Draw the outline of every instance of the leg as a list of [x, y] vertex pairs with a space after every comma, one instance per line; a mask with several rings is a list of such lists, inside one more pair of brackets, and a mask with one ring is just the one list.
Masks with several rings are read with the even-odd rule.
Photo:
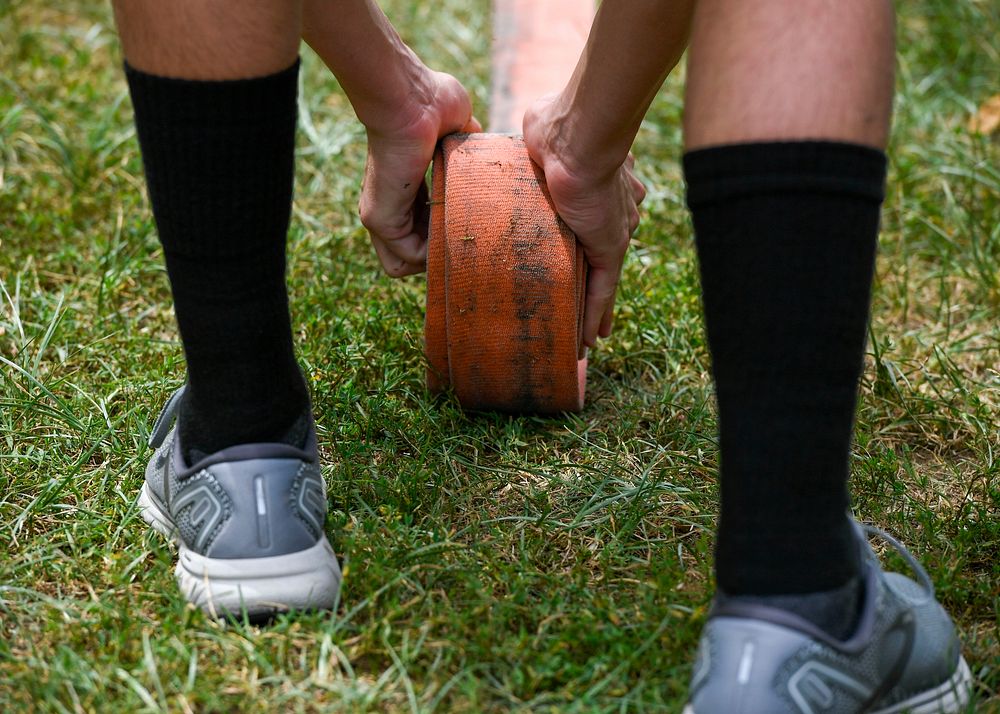
[[[892, 85], [892, 14], [889, 2], [862, 0], [835, 4], [818, 0], [790, 4], [777, 0], [753, 3], [708, 0], [698, 3], [693, 25], [685, 122], [688, 179], [703, 272], [705, 309], [720, 407], [722, 509], [717, 562], [719, 585], [732, 594], [811, 592], [843, 586], [857, 571], [847, 512], [846, 478], [857, 380], [860, 373], [884, 168], [883, 148], [888, 130]], [[845, 181], [853, 195], [823, 189], [822, 183]], [[737, 188], [722, 195], [718, 175]], [[790, 558], [790, 541], [799, 550]], [[761, 181], [772, 185], [761, 194]]]
[[779, 0], [745, 3], [730, 0], [699, 0], [693, 21], [685, 102], [685, 149], [689, 151], [710, 146], [736, 143], [817, 139], [853, 143], [884, 150], [888, 136], [893, 87], [894, 31], [892, 5], [885, 0], [835, 3], [817, 0], [789, 3]]
[[239, 0], [182, 0], [170, 2], [115, 0], [114, 5], [116, 23], [127, 62], [134, 68], [155, 75], [194, 80], [224, 80], [247, 79], [274, 74], [288, 68], [297, 58], [301, 32], [301, 2], [276, 0], [243, 2]]
[[336, 604], [340, 571], [323, 529], [326, 503], [306, 387], [294, 357], [285, 283], [285, 246], [292, 196], [300, 8], [294, 1], [187, 0], [167, 2], [117, 2], [116, 8], [147, 184], [164, 252], [188, 367], [188, 387], [169, 402], [150, 439], [157, 450], [149, 464], [139, 503], [144, 518], [179, 541], [178, 580], [186, 597], [214, 615], [245, 613], [255, 619], [280, 609], [327, 608]]
[[[847, 476], [857, 385], [861, 370], [883, 185], [893, 77], [893, 22], [891, 5], [883, 0], [741, 2], [737, 0], [701, 0], [693, 21], [685, 115], [685, 171], [702, 273], [705, 314], [719, 407], [722, 499], [716, 558], [718, 596], [702, 641], [688, 712], [744, 711], [784, 712], [831, 706], [838, 711], [882, 711], [905, 701], [901, 711], [928, 701], [957, 712], [959, 683], [966, 676], [951, 622], [933, 599], [920, 611], [885, 585], [896, 575], [882, 573], [848, 514]], [[904, 620], [918, 621], [909, 649], [902, 655], [891, 629]], [[917, 677], [910, 663], [922, 658], [931, 665]], [[861, 653], [841, 645], [852, 636], [864, 646]], [[873, 621], [895, 623], [882, 633], [871, 627]]]
[[151, 198], [172, 284], [176, 313], [187, 357], [189, 385], [180, 412], [181, 441], [188, 461], [238, 443], [269, 441], [302, 441], [308, 408], [307, 391], [294, 359], [284, 280], [284, 254], [291, 199], [295, 118], [296, 62], [300, 31], [300, 8], [293, 2], [118, 2], [116, 8]]

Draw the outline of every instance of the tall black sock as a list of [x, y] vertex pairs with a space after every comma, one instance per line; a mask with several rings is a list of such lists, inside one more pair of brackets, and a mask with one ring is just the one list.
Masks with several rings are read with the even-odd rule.
[[689, 152], [683, 160], [702, 273], [704, 307], [719, 408], [721, 461], [721, 511], [716, 553], [717, 585], [728, 595], [763, 595], [831, 591], [850, 583], [859, 570], [857, 547], [848, 518], [848, 462], [858, 380], [861, 371], [886, 162], [883, 153], [861, 146], [828, 142], [792, 142], [732, 145]]
[[290, 68], [269, 77], [230, 81], [193, 81], [152, 76], [125, 65], [145, 167], [148, 190], [164, 251], [188, 367], [188, 387], [180, 414], [180, 437], [188, 462], [233, 444], [269, 441], [302, 442], [308, 425], [308, 392], [294, 356], [285, 281], [285, 246], [292, 196], [298, 62]]

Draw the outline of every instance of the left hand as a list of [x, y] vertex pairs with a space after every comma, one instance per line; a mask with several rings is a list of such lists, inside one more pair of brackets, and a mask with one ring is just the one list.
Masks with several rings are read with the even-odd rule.
[[386, 273], [394, 278], [425, 271], [428, 212], [425, 205], [428, 195], [424, 177], [438, 140], [445, 135], [459, 131], [476, 132], [483, 129], [473, 116], [470, 96], [458, 80], [446, 73], [430, 72], [426, 91], [419, 92], [411, 106], [401, 107], [379, 127], [373, 121], [367, 124], [368, 154], [359, 207], [361, 221], [369, 231], [373, 245]]

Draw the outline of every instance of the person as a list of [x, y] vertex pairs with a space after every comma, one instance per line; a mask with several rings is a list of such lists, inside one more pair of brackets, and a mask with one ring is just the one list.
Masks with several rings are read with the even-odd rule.
[[[862, 529], [849, 514], [848, 463], [883, 194], [893, 81], [893, 15], [889, 0], [758, 0], [604, 0], [572, 79], [560, 93], [539, 100], [524, 117], [524, 142], [543, 171], [556, 209], [581, 242], [590, 268], [584, 322], [586, 345], [610, 334], [617, 281], [644, 194], [627, 157], [640, 122], [665, 77], [689, 44], [683, 165], [702, 278], [704, 310], [719, 412], [721, 504], [715, 562], [717, 592], [697, 653], [686, 712], [959, 712], [970, 699], [970, 678], [953, 624], [934, 598], [931, 583], [912, 556], [919, 582], [881, 569]], [[436, 141], [452, 131], [477, 129], [468, 95], [456, 78], [431, 71], [404, 45], [372, 0], [338, 3], [335, 12], [318, 0], [118, 2], [115, 6], [149, 192], [167, 265], [188, 368], [187, 388], [172, 397], [152, 432], [153, 453], [139, 502], [148, 521], [180, 540], [178, 579], [188, 599], [216, 613], [266, 614], [275, 608], [334, 607], [341, 575], [322, 528], [326, 507], [306, 386], [295, 361], [284, 280], [284, 247], [291, 200], [298, 45], [302, 36], [336, 75], [368, 134], [368, 158], [359, 209], [385, 271], [395, 277], [422, 271], [427, 237], [413, 207]]]

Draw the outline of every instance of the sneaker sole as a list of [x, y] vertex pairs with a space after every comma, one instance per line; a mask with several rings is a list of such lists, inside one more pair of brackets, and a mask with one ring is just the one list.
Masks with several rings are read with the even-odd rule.
[[175, 572], [178, 584], [186, 599], [214, 617], [224, 617], [246, 615], [255, 620], [290, 610], [325, 610], [335, 608], [339, 596], [341, 573], [336, 556], [325, 535], [312, 547], [302, 551], [272, 557], [227, 559], [206, 557], [189, 550], [177, 537], [175, 525], [144, 482], [138, 501], [141, 516], [156, 530], [179, 544], [179, 557]]
[[170, 518], [166, 514], [158, 499], [149, 489], [148, 485], [144, 480], [137, 502], [141, 516], [152, 528], [172, 541], [177, 542], [176, 528]]
[[956, 714], [966, 711], [969, 705], [972, 682], [972, 676], [968, 666], [964, 659], [960, 657], [959, 664], [955, 671], [949, 680], [938, 687], [919, 694], [892, 707], [878, 710], [871, 714]]
[[[967, 710], [970, 699], [972, 676], [965, 659], [960, 657], [958, 666], [948, 681], [937, 687], [919, 694], [891, 707], [871, 712], [871, 714], [958, 714]], [[684, 709], [682, 714], [697, 714], [689, 703]]]

